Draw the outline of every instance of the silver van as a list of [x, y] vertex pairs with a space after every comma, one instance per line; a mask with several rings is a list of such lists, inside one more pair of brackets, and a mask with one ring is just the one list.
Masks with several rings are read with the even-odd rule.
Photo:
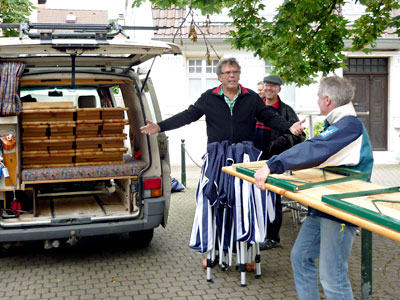
[[128, 233], [135, 243], [146, 246], [152, 240], [154, 228], [167, 224], [171, 185], [168, 143], [164, 133], [148, 137], [139, 132], [147, 119], [157, 122], [162, 119], [154, 88], [150, 76], [139, 76], [137, 69], [139, 65], [160, 55], [181, 53], [179, 47], [173, 44], [154, 41], [143, 43], [123, 38], [120, 27], [113, 25], [43, 24], [25, 24], [19, 38], [0, 38], [0, 69], [2, 76], [0, 95], [0, 175], [0, 242], [2, 246], [17, 241], [44, 240], [46, 245], [58, 245], [62, 240], [74, 244], [82, 237], [89, 236]]

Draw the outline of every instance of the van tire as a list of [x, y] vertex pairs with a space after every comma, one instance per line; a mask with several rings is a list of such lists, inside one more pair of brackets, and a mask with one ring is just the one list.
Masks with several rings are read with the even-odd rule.
[[150, 243], [153, 237], [154, 231], [154, 229], [150, 229], [148, 230], [138, 231], [130, 232], [129, 235], [129, 239], [132, 244], [136, 247], [141, 248], [147, 247]]

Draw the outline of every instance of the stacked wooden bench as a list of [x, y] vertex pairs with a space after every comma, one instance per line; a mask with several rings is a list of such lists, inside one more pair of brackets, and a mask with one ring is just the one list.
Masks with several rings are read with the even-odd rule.
[[128, 150], [123, 146], [126, 135], [123, 131], [124, 126], [128, 124], [128, 120], [124, 119], [124, 112], [128, 108], [76, 108], [73, 102], [36, 102], [31, 103], [24, 103], [22, 113], [22, 168], [37, 168], [83, 166], [111, 164], [123, 164], [123, 155]]

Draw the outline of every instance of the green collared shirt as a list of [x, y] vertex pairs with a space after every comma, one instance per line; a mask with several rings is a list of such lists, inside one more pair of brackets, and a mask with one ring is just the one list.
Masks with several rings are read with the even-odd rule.
[[240, 85], [237, 93], [232, 100], [227, 96], [223, 93], [222, 85], [221, 88], [219, 90], [219, 95], [224, 95], [225, 102], [226, 102], [230, 109], [231, 113], [232, 113], [234, 105], [238, 97], [241, 93], [241, 89]]

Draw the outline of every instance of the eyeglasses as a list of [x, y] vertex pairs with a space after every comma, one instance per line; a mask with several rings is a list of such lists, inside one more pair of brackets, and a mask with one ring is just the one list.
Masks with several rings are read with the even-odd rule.
[[236, 75], [240, 73], [238, 70], [233, 71], [221, 72], [221, 75]]
[[271, 84], [264, 83], [264, 89], [274, 89], [279, 85]]

